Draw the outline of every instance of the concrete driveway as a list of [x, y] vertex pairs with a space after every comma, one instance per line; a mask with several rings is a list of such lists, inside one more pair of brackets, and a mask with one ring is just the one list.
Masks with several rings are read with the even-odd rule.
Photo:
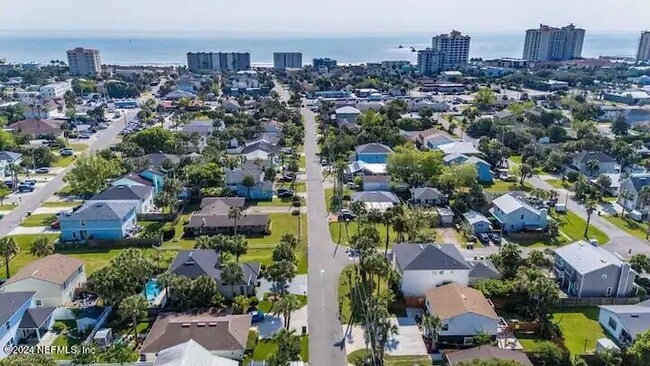
[[[291, 283], [289, 283], [287, 290], [289, 293], [297, 295], [307, 295], [307, 275], [303, 274], [301, 275], [297, 275]], [[260, 286], [257, 291], [257, 295], [258, 299], [262, 300], [265, 293], [271, 292], [272, 287], [272, 283], [265, 279], [260, 279]]]
[[[265, 320], [257, 324], [257, 328], [260, 338], [264, 339], [269, 338], [282, 329], [284, 322], [284, 317], [271, 314], [265, 314]], [[290, 323], [290, 329], [295, 330], [296, 334], [301, 335], [303, 327], [307, 328], [308, 320], [308, 307], [304, 306], [303, 308], [299, 309], [292, 313]]]

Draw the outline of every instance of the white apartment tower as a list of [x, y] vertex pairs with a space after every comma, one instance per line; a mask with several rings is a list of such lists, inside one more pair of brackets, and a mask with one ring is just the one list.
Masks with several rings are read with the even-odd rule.
[[443, 60], [442, 63], [442, 69], [446, 70], [464, 68], [468, 62], [471, 36], [463, 35], [454, 29], [451, 33], [438, 35], [432, 38], [432, 50], [436, 50], [442, 53]]
[[90, 76], [99, 74], [101, 70], [100, 52], [96, 49], [89, 49], [79, 47], [67, 51], [67, 56], [70, 75], [77, 76]]
[[250, 55], [248, 52], [244, 53], [240, 52], [188, 52], [187, 55], [188, 69], [192, 72], [225, 71], [240, 71], [250, 69]]
[[650, 31], [643, 31], [640, 38], [639, 43], [637, 54], [637, 62], [650, 62]]
[[585, 29], [576, 28], [573, 24], [560, 28], [551, 27], [546, 25], [540, 24], [539, 29], [530, 29], [526, 31], [525, 43], [524, 47], [523, 58], [529, 61], [535, 62], [546, 61], [559, 61], [580, 58], [582, 50], [585, 33]]
[[302, 61], [302, 53], [298, 52], [277, 52], [273, 54], [274, 68], [281, 70], [287, 68], [300, 68], [303, 66]]
[[424, 75], [431, 76], [438, 74], [442, 69], [444, 58], [443, 53], [435, 49], [427, 48], [428, 49], [418, 51], [417, 64], [418, 69], [420, 74]]

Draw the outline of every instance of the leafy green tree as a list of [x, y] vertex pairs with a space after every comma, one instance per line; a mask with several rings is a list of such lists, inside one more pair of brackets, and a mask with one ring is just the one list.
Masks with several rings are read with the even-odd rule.
[[534, 170], [529, 164], [523, 163], [518, 166], [518, 172], [520, 179], [520, 186], [524, 186], [525, 180], [533, 176]]
[[206, 276], [200, 276], [192, 281], [191, 294], [192, 303], [194, 307], [206, 307], [210, 305], [215, 295], [218, 294], [218, 285], [212, 277]]
[[167, 153], [171, 153], [175, 152], [176, 146], [176, 140], [173, 132], [167, 129], [160, 127], [152, 127], [136, 133], [129, 135], [125, 139], [126, 141], [135, 143], [144, 149], [145, 153], [154, 153], [158, 152]]
[[492, 344], [492, 339], [491, 335], [483, 331], [478, 332], [473, 338], [473, 341], [476, 346], [488, 345]]
[[442, 171], [444, 164], [442, 159], [443, 155], [440, 151], [419, 151], [412, 143], [395, 147], [394, 152], [390, 154], [387, 160], [387, 170], [392, 176], [403, 182], [409, 182], [411, 177], [415, 174], [419, 174], [426, 182], [437, 176]]
[[155, 265], [150, 257], [146, 256], [142, 250], [133, 248], [127, 248], [121, 252], [118, 256], [110, 260], [109, 264], [92, 273], [88, 279], [88, 288], [100, 296], [108, 304], [114, 306], [119, 305], [122, 300], [133, 294], [140, 293], [146, 282], [153, 276]]
[[243, 235], [236, 235], [231, 237], [228, 245], [226, 249], [230, 253], [235, 256], [237, 264], [239, 262], [239, 258], [243, 255], [247, 253], [248, 249], [248, 242]]
[[494, 254], [493, 257], [494, 262], [501, 272], [506, 279], [514, 278], [522, 262], [521, 250], [517, 244], [511, 243], [510, 242], [503, 244], [501, 250], [498, 254]]
[[186, 175], [187, 183], [197, 191], [202, 188], [219, 187], [223, 184], [223, 176], [222, 169], [217, 163], [209, 162], [211, 163], [195, 164], [186, 165]]
[[644, 332], [639, 334], [635, 337], [635, 341], [633, 345], [629, 348], [628, 353], [632, 357], [635, 364], [639, 366], [644, 365], [650, 365], [650, 329]]
[[13, 354], [3, 359], [0, 359], [0, 366], [56, 366], [57, 364], [53, 358], [49, 356], [36, 354], [30, 354]]
[[539, 357], [544, 363], [544, 365], [561, 365], [565, 362], [566, 356], [560, 347], [551, 342], [543, 342], [537, 346], [537, 350]]
[[149, 307], [148, 302], [139, 294], [135, 294], [127, 297], [121, 302], [119, 307], [118, 312], [123, 319], [129, 319], [133, 326], [133, 334], [136, 341], [136, 347], [138, 343], [137, 328], [138, 320], [146, 317], [146, 313]]
[[635, 271], [639, 273], [650, 272], [650, 257], [644, 254], [634, 254], [629, 260], [629, 262], [631, 266]]
[[241, 267], [238, 263], [227, 263], [223, 266], [221, 275], [223, 281], [231, 286], [231, 293], [234, 298], [235, 295], [234, 286], [244, 280], [244, 275], [243, 271]]
[[4, 258], [6, 274], [6, 278], [10, 278], [10, 267], [9, 265], [11, 258], [19, 253], [19, 248], [17, 244], [11, 236], [7, 236], [0, 239], [0, 253]]
[[122, 168], [120, 162], [114, 159], [106, 159], [98, 154], [93, 154], [89, 155], [83, 155], [77, 158], [75, 166], [64, 176], [64, 181], [69, 184], [71, 193], [85, 197], [89, 197], [102, 191], [108, 186], [110, 180], [119, 176], [122, 172]]
[[249, 299], [245, 296], [241, 295], [238, 295], [234, 297], [232, 307], [233, 305], [233, 313], [236, 314], [241, 314], [245, 313], [248, 309], [250, 305], [250, 303]]
[[137, 351], [130, 349], [126, 344], [113, 342], [110, 346], [101, 353], [101, 358], [103, 362], [119, 364], [123, 364], [136, 361], [138, 359], [138, 355]]
[[273, 291], [283, 294], [286, 292], [286, 287], [288, 283], [294, 279], [297, 273], [296, 265], [292, 262], [285, 260], [281, 260], [283, 261], [274, 262], [267, 267], [266, 277], [269, 281], [273, 282]]
[[39, 238], [35, 239], [30, 248], [30, 254], [37, 257], [44, 257], [55, 253], [55, 249], [54, 245], [48, 238], [44, 237]]
[[599, 170], [599, 161], [596, 159], [591, 159], [587, 161], [585, 165], [590, 171], [592, 176], [594, 176]]
[[0, 205], [4, 205], [4, 200], [7, 196], [11, 194], [12, 192], [7, 186], [4, 182], [0, 182]]
[[611, 124], [610, 128], [612, 133], [617, 136], [628, 135], [629, 125], [624, 115], [620, 114], [615, 119]]
[[477, 109], [481, 110], [486, 110], [491, 106], [496, 103], [496, 96], [494, 92], [489, 88], [485, 87], [486, 88], [480, 88], [475, 95], [472, 102]]
[[273, 306], [273, 313], [277, 315], [282, 315], [284, 319], [284, 328], [288, 330], [290, 327], [291, 314], [300, 308], [301, 304], [299, 300], [296, 295], [290, 294], [286, 294], [277, 302]]

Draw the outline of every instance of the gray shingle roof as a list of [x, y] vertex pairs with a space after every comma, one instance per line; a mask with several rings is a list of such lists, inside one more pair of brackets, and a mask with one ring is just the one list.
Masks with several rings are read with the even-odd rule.
[[584, 241], [580, 241], [555, 249], [555, 253], [579, 273], [584, 274], [612, 265], [620, 267], [624, 262], [618, 256], [601, 247], [593, 245]]
[[473, 260], [467, 261], [472, 268], [469, 274], [469, 278], [491, 279], [495, 279], [500, 277], [500, 273], [491, 261], [486, 259], [487, 260]]
[[587, 151], [583, 151], [574, 155], [573, 159], [581, 163], [585, 163], [590, 160], [597, 160], [601, 163], [613, 163], [617, 161], [614, 158], [604, 153], [600, 152]]
[[410, 190], [412, 198], [415, 199], [434, 199], [445, 195], [436, 188], [428, 187], [421, 187], [419, 188], [413, 188]]
[[629, 178], [636, 191], [638, 192], [644, 187], [650, 185], [650, 174], [634, 174], [629, 177]]
[[129, 186], [123, 185], [119, 185], [110, 187], [102, 192], [92, 197], [89, 201], [118, 200], [138, 200], [142, 201], [153, 193], [153, 188], [149, 186], [135, 185]]
[[616, 314], [625, 329], [634, 337], [640, 333], [647, 331], [650, 327], [650, 300], [633, 305], [622, 305], [600, 306], [601, 308]]
[[518, 351], [503, 349], [493, 346], [486, 345], [482, 346], [449, 353], [446, 356], [450, 366], [458, 366], [464, 362], [470, 362], [473, 360], [511, 360], [515, 361], [522, 366], [532, 366], [532, 363], [525, 353]]
[[102, 202], [88, 202], [75, 212], [62, 214], [60, 217], [60, 221], [76, 220], [98, 221], [103, 220], [123, 220], [131, 211], [135, 210], [134, 204], [124, 203]]
[[22, 154], [14, 152], [8, 151], [0, 151], [0, 160], [5, 161], [14, 161], [21, 158]]
[[536, 215], [540, 215], [540, 211], [534, 208], [528, 204], [516, 198], [510, 194], [505, 194], [493, 200], [493, 205], [497, 207], [506, 214], [508, 214], [520, 209], [523, 208], [527, 210]]
[[32, 298], [35, 292], [0, 292], [0, 324], [4, 325], [16, 312], [16, 311]]
[[490, 223], [490, 221], [482, 214], [478, 212], [471, 210], [463, 214], [463, 216], [467, 222], [471, 225], [482, 222]]
[[[169, 268], [169, 271], [177, 275], [194, 279], [206, 275], [215, 279], [218, 284], [221, 280], [220, 260], [218, 251], [210, 249], [194, 249], [190, 250], [179, 251]], [[243, 262], [241, 266], [244, 276], [244, 281], [239, 284], [251, 285], [256, 283], [260, 272], [261, 264], [258, 262]]]
[[356, 192], [352, 193], [351, 197], [351, 201], [374, 202], [384, 202], [397, 203], [400, 201], [395, 194], [391, 192], [383, 191], [365, 191], [361, 192]]
[[356, 147], [355, 150], [357, 154], [361, 153], [374, 154], [388, 154], [392, 152], [393, 151], [390, 147], [383, 144], [377, 143], [369, 143], [367, 144], [361, 145]]
[[457, 270], [470, 269], [469, 265], [455, 245], [451, 244], [419, 244], [402, 243], [394, 245], [393, 254], [398, 266], [402, 271], [409, 270]]
[[19, 325], [19, 328], [39, 328], [48, 318], [56, 309], [55, 307], [44, 307], [40, 308], [31, 308], [27, 310], [22, 319]]
[[154, 363], [153, 366], [236, 366], [240, 363], [237, 361], [214, 355], [192, 339], [188, 341], [163, 350], [158, 354]]
[[156, 153], [152, 153], [143, 156], [143, 159], [146, 159], [150, 165], [155, 166], [162, 166], [167, 159], [170, 163], [176, 164], [180, 162], [180, 157], [174, 154]]

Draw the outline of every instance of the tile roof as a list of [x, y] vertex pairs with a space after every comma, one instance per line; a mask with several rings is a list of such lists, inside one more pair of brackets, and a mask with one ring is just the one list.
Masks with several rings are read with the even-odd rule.
[[84, 262], [76, 258], [60, 254], [55, 254], [34, 260], [23, 267], [3, 284], [6, 285], [11, 284], [29, 278], [41, 280], [57, 284], [62, 284], [74, 275], [80, 267], [84, 266]]
[[464, 258], [456, 246], [452, 244], [422, 244], [400, 243], [393, 246], [393, 255], [396, 261], [397, 266], [403, 271], [408, 270], [469, 270], [470, 266]]
[[133, 185], [129, 186], [125, 185], [118, 185], [116, 186], [112, 186], [100, 193], [92, 197], [89, 201], [119, 200], [139, 200], [141, 201], [153, 194], [153, 188], [149, 186], [137, 185]]
[[35, 293], [36, 292], [0, 292], [0, 324], [4, 325], [25, 303], [31, 300]]
[[426, 297], [431, 313], [438, 316], [442, 319], [449, 319], [463, 314], [472, 313], [493, 319], [499, 319], [492, 305], [479, 290], [471, 288], [455, 283], [450, 283], [427, 291]]
[[485, 345], [483, 346], [448, 353], [445, 355], [450, 366], [459, 366], [465, 362], [470, 362], [474, 360], [511, 360], [516, 362], [522, 366], [534, 366], [525, 353], [518, 351], [503, 349], [493, 346]]
[[100, 221], [123, 220], [130, 212], [135, 210], [135, 206], [130, 203], [102, 202], [97, 202], [89, 201], [76, 211], [71, 213], [64, 213], [60, 215], [59, 219], [61, 222], [79, 220], [96, 221]]
[[192, 339], [210, 352], [229, 351], [243, 351], [246, 347], [248, 334], [251, 324], [251, 315], [220, 315], [216, 309], [208, 309], [189, 312], [171, 313], [161, 313], [156, 320], [142, 346], [140, 353], [157, 353], [161, 351], [188, 341]]

